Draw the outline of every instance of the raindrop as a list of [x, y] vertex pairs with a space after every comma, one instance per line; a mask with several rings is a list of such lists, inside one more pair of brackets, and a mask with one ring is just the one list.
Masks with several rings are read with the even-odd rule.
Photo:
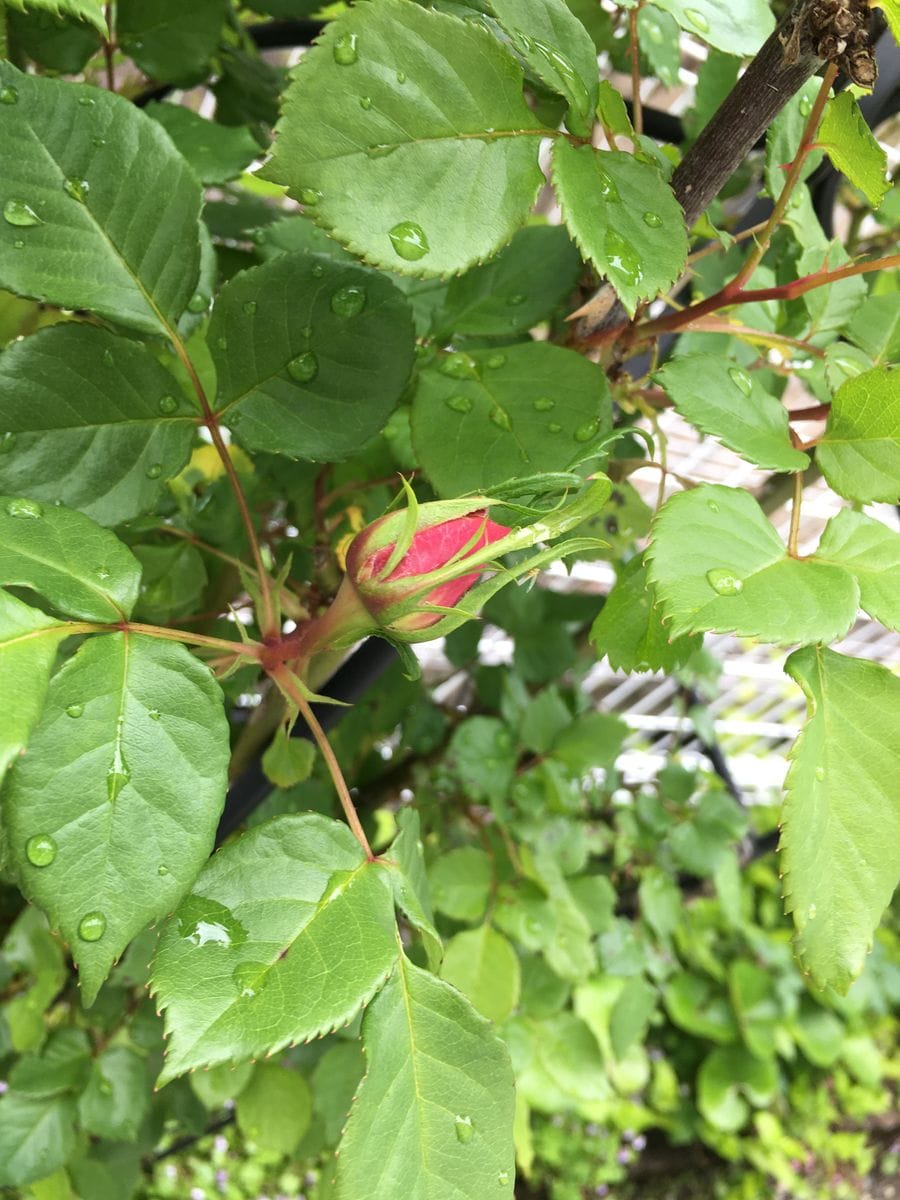
[[153, 463], [147, 468], [146, 473], [147, 478], [154, 480], [159, 478], [162, 473], [162, 464], [158, 463]]
[[744, 585], [742, 580], [731, 571], [723, 568], [714, 568], [706, 573], [706, 577], [711, 586], [721, 596], [731, 596], [739, 594], [742, 590]]
[[85, 915], [80, 922], [78, 928], [78, 935], [83, 941], [92, 942], [100, 940], [106, 931], [107, 921], [105, 915], [97, 910]]
[[533, 408], [540, 412], [544, 412], [552, 410], [555, 406], [555, 401], [549, 397], [544, 396], [538, 398], [533, 401]]
[[251, 316], [256, 314], [258, 305], [254, 299], [243, 302], [242, 309], [244, 313]]
[[209, 305], [209, 298], [203, 294], [198, 292], [193, 295], [188, 302], [187, 307], [188, 311], [194, 314], [200, 314], [205, 312]]
[[174, 396], [166, 395], [161, 398], [158, 404], [159, 410], [162, 413], [168, 415], [177, 411], [178, 407], [178, 401]]
[[809, 920], [813, 920], [817, 914], [817, 907], [815, 903], [811, 903], [808, 908], [807, 915]]
[[250, 999], [256, 996], [265, 982], [265, 978], [269, 969], [267, 965], [261, 962], [247, 961], [238, 964], [233, 971], [232, 978], [241, 997]]
[[527, 295], [523, 293], [515, 293], [508, 298], [508, 304], [511, 306], [519, 306], [526, 302], [527, 298]]
[[338, 36], [333, 47], [333, 59], [339, 65], [353, 65], [358, 60], [357, 37], [356, 33], [349, 33]]
[[562, 430], [562, 426], [557, 422], [550, 422], [546, 427], [548, 432], [554, 434], [559, 434]]
[[637, 285], [643, 278], [639, 257], [633, 247], [613, 229], [607, 229], [604, 241], [604, 247], [609, 269], [615, 272], [627, 283], [633, 286]]
[[707, 502], [707, 506], [710, 511], [714, 513], [719, 513], [719, 505], [715, 501], [709, 500]]
[[320, 263], [315, 263], [311, 269], [311, 273], [314, 278], [320, 278], [324, 275], [325, 267]]
[[416, 223], [409, 221], [402, 221], [390, 229], [388, 235], [395, 252], [400, 258], [409, 261], [415, 261], [422, 258], [428, 253], [430, 246], [423, 229]]
[[707, 18], [703, 13], [696, 9], [690, 8], [684, 10], [686, 19], [701, 33], [707, 33], [710, 27]]
[[43, 508], [38, 502], [22, 498], [10, 500], [6, 506], [7, 515], [14, 518], [39, 518], [43, 516]]
[[100, 136], [96, 136], [91, 139], [93, 145], [97, 148], [101, 148], [106, 145], [106, 139]]
[[372, 98], [368, 96], [364, 96], [359, 99], [360, 106], [363, 110], [368, 111], [372, 106]]
[[5, 86], [0, 91], [0, 103], [8, 105], [15, 105], [18, 101], [18, 90], [12, 86]]
[[397, 83], [401, 85], [405, 83], [407, 78], [406, 74], [402, 71], [398, 71], [396, 74], [396, 79]]
[[227, 907], [209, 898], [190, 894], [180, 906], [178, 912], [178, 926], [181, 937], [196, 946], [215, 945], [226, 947], [239, 945], [246, 941], [246, 929]]
[[807, 117], [811, 114], [812, 108], [811, 100], [806, 96], [801, 96], [799, 103], [799, 112], [803, 117]]
[[464, 1144], [468, 1143], [474, 1135], [474, 1126], [470, 1116], [466, 1116], [456, 1115], [454, 1123], [457, 1140]]
[[302, 327], [300, 332], [305, 339], [309, 339], [312, 334], [312, 325], [306, 325]]
[[580, 443], [586, 443], [592, 440], [596, 435], [598, 431], [598, 423], [596, 419], [585, 422], [576, 429], [574, 435], [575, 440]]
[[497, 369], [505, 365], [506, 361], [506, 356], [502, 354], [493, 354], [486, 361], [487, 367], [491, 369]]
[[657, 228], [663, 224], [662, 218], [657, 214], [651, 211], [646, 211], [643, 215], [643, 221], [648, 227]]
[[94, 106], [95, 102], [94, 98], [88, 95], [81, 95], [79, 98], [79, 104], [84, 107], [89, 107]]
[[84, 705], [81, 703], [74, 703], [65, 708], [66, 715], [73, 719], [78, 719], [83, 715], [84, 709]]
[[330, 302], [330, 306], [333, 312], [344, 318], [350, 318], [359, 314], [365, 306], [367, 300], [365, 289], [361, 287], [350, 285], [338, 289], [333, 295]]
[[825, 780], [826, 774], [824, 767], [820, 766], [815, 769], [815, 777], [817, 781], [822, 782]]
[[455, 379], [478, 379], [477, 365], [471, 357], [463, 352], [457, 351], [449, 354], [441, 360], [438, 368], [441, 373]]
[[663, 31], [658, 25], [648, 21], [644, 26], [643, 32], [647, 33], [649, 40], [658, 45], [663, 43], [664, 39]]
[[620, 201], [620, 196], [617, 188], [614, 182], [602, 168], [598, 168], [597, 173], [597, 185], [599, 193], [601, 197], [612, 202], [616, 202]]
[[216, 345], [218, 349], [223, 351], [227, 350], [228, 346], [228, 340], [223, 336], [216, 339]]
[[465, 414], [471, 412], [473, 406], [473, 402], [470, 397], [463, 395], [456, 395], [448, 398], [445, 401], [446, 406], [453, 411], [458, 413]]
[[114, 365], [114, 357], [112, 351], [108, 348], [103, 350], [100, 358], [105, 366], [110, 367]]
[[24, 201], [17, 199], [11, 199], [4, 204], [3, 215], [8, 224], [18, 227], [24, 227], [35, 226], [43, 223], [41, 219], [33, 209]]
[[505, 1170], [501, 1170], [498, 1174], [498, 1184], [501, 1186], [506, 1186], [509, 1182], [510, 1176], [509, 1172]]
[[732, 367], [727, 371], [731, 379], [745, 397], [749, 397], [752, 390], [752, 382], [749, 376], [744, 370], [739, 367]]
[[21, 239], [16, 239], [14, 242], [14, 248], [18, 250], [24, 248], [25, 242]]
[[110, 803], [115, 802], [122, 790], [130, 780], [130, 771], [123, 755], [121, 745], [121, 729], [117, 733], [114, 749], [113, 761], [107, 772], [107, 796]]
[[39, 834], [31, 837], [26, 843], [25, 852], [29, 862], [35, 867], [46, 867], [53, 862], [57, 854], [57, 845], [54, 839], [48, 834]]
[[318, 204], [322, 197], [322, 193], [316, 189], [310, 188], [303, 188], [300, 192], [300, 200], [303, 205], [308, 207], [312, 207]]
[[153, 708], [148, 710], [148, 717], [153, 720], [157, 721], [161, 719], [161, 714], [159, 710]]
[[102, 581], [107, 581], [110, 577], [110, 572], [108, 568], [104, 566], [98, 567], [96, 573], [98, 578]]
[[311, 351], [307, 351], [292, 359], [287, 366], [288, 373], [296, 382], [305, 383], [312, 381], [318, 373], [318, 361], [316, 355]]
[[366, 151], [367, 156], [371, 158], [376, 158], [385, 157], [395, 151], [398, 147], [398, 143], [380, 143], [368, 147]]
[[63, 186], [66, 193], [73, 199], [80, 203], [85, 203], [87, 194], [90, 188], [89, 181], [82, 179], [73, 178], [65, 180]]
[[14, 447], [16, 438], [14, 433], [10, 432], [5, 432], [0, 437], [0, 454], [4, 454], [10, 452]]
[[512, 423], [508, 413], [499, 405], [494, 405], [490, 411], [489, 418], [497, 427], [506, 432], [512, 432]]
[[169, 874], [169, 869], [165, 864], [160, 864], [157, 869], [157, 874], [160, 876], [165, 876]]

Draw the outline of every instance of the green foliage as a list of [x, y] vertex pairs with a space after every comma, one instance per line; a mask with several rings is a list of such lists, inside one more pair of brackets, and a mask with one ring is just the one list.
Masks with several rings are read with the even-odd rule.
[[896, 374], [889, 368], [878, 368], [849, 379], [835, 393], [828, 424], [817, 459], [830, 485], [842, 495], [854, 500], [895, 502], [900, 496], [900, 402]]
[[827, 151], [833, 163], [849, 180], [863, 191], [873, 207], [877, 208], [890, 186], [887, 176], [887, 161], [885, 153], [864, 121], [856, 98], [847, 90], [829, 101], [819, 130], [818, 141]]

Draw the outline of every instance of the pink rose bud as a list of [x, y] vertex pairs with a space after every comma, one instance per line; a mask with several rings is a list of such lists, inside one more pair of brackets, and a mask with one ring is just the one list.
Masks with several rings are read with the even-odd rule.
[[[453, 563], [461, 563], [481, 549], [503, 538], [510, 532], [508, 528], [489, 520], [482, 509], [469, 514], [445, 520], [416, 530], [407, 549], [387, 576], [382, 575], [395, 552], [395, 542], [371, 549], [383, 521], [397, 522], [393, 514], [376, 522], [354, 539], [347, 553], [347, 573], [366, 608], [377, 618], [387, 608], [413, 599], [418, 611], [410, 611], [391, 621], [392, 628], [409, 631], [427, 628], [442, 618], [440, 613], [427, 611], [428, 606], [453, 608], [480, 578], [481, 570], [460, 574], [429, 589], [425, 577]], [[397, 586], [397, 581], [418, 577], [417, 583], [406, 588]]]

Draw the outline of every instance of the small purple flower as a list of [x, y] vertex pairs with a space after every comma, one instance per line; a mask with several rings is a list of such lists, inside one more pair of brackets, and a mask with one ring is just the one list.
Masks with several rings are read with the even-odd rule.
[[605, 1184], [600, 1184], [595, 1187], [594, 1192], [595, 1196], [600, 1197], [606, 1197], [609, 1193], [609, 1187]]
[[636, 1136], [633, 1140], [633, 1146], [636, 1151], [641, 1151], [646, 1147], [647, 1141], [646, 1137], [642, 1134]]
[[623, 1146], [617, 1153], [616, 1158], [617, 1162], [621, 1165], [626, 1165], [632, 1160], [632, 1154], [631, 1150]]
[[9, 1086], [7, 1080], [0, 1080], [0, 1096], [6, 1093]]
[[220, 1191], [224, 1191], [226, 1190], [229, 1178], [229, 1174], [227, 1170], [219, 1168], [215, 1174], [215, 1182]]
[[585, 1132], [588, 1136], [593, 1137], [597, 1136], [600, 1132], [600, 1127], [594, 1123], [588, 1123], [585, 1127]]
[[178, 1175], [178, 1167], [174, 1164], [166, 1164], [164, 1168], [164, 1174], [169, 1179], [175, 1179]]
[[204, 1189], [199, 1187], [193, 1187], [190, 1192], [190, 1200], [206, 1200], [206, 1193]]
[[216, 1135], [213, 1145], [215, 1152], [222, 1154], [228, 1150], [228, 1139], [221, 1135]]

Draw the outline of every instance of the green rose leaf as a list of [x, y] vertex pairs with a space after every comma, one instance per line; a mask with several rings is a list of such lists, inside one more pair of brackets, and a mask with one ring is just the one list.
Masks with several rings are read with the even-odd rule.
[[312, 1113], [312, 1096], [308, 1083], [298, 1071], [272, 1064], [258, 1064], [248, 1085], [241, 1091], [236, 1104], [237, 1125], [246, 1138], [263, 1149], [281, 1156], [291, 1154], [309, 1126]]
[[410, 307], [397, 289], [382, 276], [357, 265], [344, 265], [322, 255], [284, 254], [233, 278], [220, 292], [210, 324], [209, 342], [218, 377], [217, 409], [245, 446], [305, 459], [332, 461], [346, 457], [381, 430], [405, 387], [413, 362], [414, 338]]
[[564, 98], [570, 107], [565, 121], [572, 132], [584, 136], [590, 136], [598, 95], [598, 70], [596, 50], [584, 26], [562, 0], [491, 0], [491, 6], [500, 23], [512, 37], [513, 43], [541, 81]]
[[654, 521], [652, 543], [647, 553], [648, 576], [673, 635], [702, 631], [729, 632], [779, 644], [835, 641], [849, 630], [857, 613], [859, 594], [854, 578], [842, 568], [817, 561], [793, 559], [753, 498], [744, 491], [717, 485], [703, 485], [669, 498]]
[[521, 985], [521, 975], [518, 957], [510, 942], [501, 933], [486, 924], [474, 930], [465, 931], [454, 936], [447, 944], [441, 972], [441, 977], [463, 992], [482, 1015], [497, 1023], [504, 1021], [518, 1004]]
[[827, 524], [813, 559], [841, 566], [856, 578], [860, 591], [860, 606], [873, 618], [894, 631], [900, 631], [900, 535], [880, 522], [849, 509], [843, 509]]
[[116, 1141], [132, 1141], [138, 1137], [139, 1129], [150, 1105], [150, 1093], [147, 1066], [143, 1057], [127, 1046], [113, 1046], [106, 1049], [93, 1061], [91, 1074], [86, 1087], [79, 1099], [79, 1115], [81, 1124], [87, 1132]]
[[66, 626], [24, 603], [0, 588], [0, 695], [16, 698], [16, 702], [7, 707], [0, 729], [0, 780], [10, 764], [25, 747], [31, 732], [41, 713], [51, 672], [59, 644], [69, 633]]
[[108, 32], [102, 0], [8, 0], [8, 7], [24, 12], [25, 10], [46, 12], [58, 17], [67, 17], [89, 23], [103, 36], [107, 36]]
[[817, 144], [825, 149], [837, 170], [841, 172], [865, 194], [873, 208], [877, 208], [891, 186], [888, 174], [886, 152], [876, 139], [861, 113], [857, 98], [849, 91], [843, 91], [828, 101], [817, 135]]
[[491, 861], [485, 851], [473, 846], [452, 850], [440, 856], [430, 869], [428, 875], [429, 889], [435, 908], [455, 920], [473, 922], [480, 920], [485, 911], [493, 880]]
[[197, 179], [162, 129], [127, 100], [103, 89], [20, 73], [7, 62], [0, 62], [0, 85], [16, 102], [5, 105], [0, 123], [0, 158], [4, 162], [0, 193], [0, 286], [63, 308], [88, 309], [116, 323], [156, 335], [170, 330], [190, 300], [199, 272], [198, 224], [202, 194]]
[[656, 5], [674, 16], [681, 28], [729, 54], [745, 56], [754, 54], [773, 30], [775, 22], [767, 0], [655, 0]]
[[450, 354], [436, 366], [422, 371], [413, 404], [412, 419], [413, 443], [424, 471], [440, 496], [454, 497], [467, 492], [487, 491], [505, 480], [565, 469], [611, 426], [611, 404], [604, 372], [577, 353], [548, 343], [530, 342], [499, 349]]
[[12, 772], [5, 791], [4, 822], [18, 879], [24, 893], [42, 908], [71, 947], [87, 1003], [91, 1002], [117, 956], [146, 923], [166, 915], [187, 891], [211, 849], [224, 797], [229, 746], [220, 692], [208, 669], [179, 644], [128, 634], [110, 634], [88, 640], [51, 681], [44, 712], [30, 739], [29, 750]]
[[743, 1047], [719, 1047], [705, 1059], [698, 1072], [697, 1085], [697, 1104], [702, 1115], [717, 1129], [731, 1133], [737, 1132], [749, 1117], [751, 1104], [755, 1107], [767, 1107], [778, 1091], [778, 1071], [774, 1059], [758, 1059]]
[[112, 534], [81, 514], [62, 507], [45, 506], [34, 500], [14, 497], [0, 497], [0, 584], [28, 587], [41, 594], [56, 608], [67, 615], [89, 621], [115, 622], [128, 618], [137, 599], [141, 568], [133, 554]]
[[315, 814], [281, 817], [253, 830], [215, 856], [163, 930], [152, 973], [152, 987], [166, 1015], [168, 1050], [161, 1083], [195, 1067], [241, 1061], [317, 1035], [348, 1022], [380, 987], [397, 958], [392, 893], [383, 868], [367, 861], [347, 827]]
[[287, 91], [272, 160], [263, 172], [267, 179], [287, 185], [291, 195], [311, 208], [315, 220], [358, 255], [388, 270], [432, 276], [457, 272], [497, 251], [524, 221], [543, 179], [537, 161], [539, 140], [553, 133], [542, 126], [523, 100], [523, 73], [511, 54], [482, 26], [401, 0], [382, 0], [377, 4], [359, 5], [332, 22], [300, 64]]
[[397, 906], [421, 935], [430, 967], [437, 971], [443, 956], [443, 944], [434, 926], [421, 838], [419, 816], [414, 809], [404, 808], [396, 815], [399, 832], [391, 846], [387, 856]]
[[553, 154], [553, 179], [569, 230], [582, 251], [615, 288], [624, 306], [633, 316], [637, 303], [670, 288], [684, 267], [688, 245], [682, 210], [669, 186], [655, 165], [619, 151], [599, 151], [590, 146], [575, 147], [563, 139], [556, 141]]
[[75, 1149], [75, 1101], [66, 1096], [34, 1097], [10, 1091], [0, 1098], [0, 1186], [18, 1188], [51, 1174], [65, 1163]]
[[20, 490], [48, 504], [58, 500], [103, 524], [116, 525], [154, 507], [167, 480], [178, 473], [187, 461], [198, 418], [181, 396], [177, 382], [142, 345], [94, 327], [74, 323], [53, 326], [10, 346], [0, 359], [0, 426], [7, 431], [0, 462], [0, 490], [14, 494]]
[[777, 471], [805, 470], [809, 463], [808, 455], [793, 448], [790, 441], [787, 409], [773, 396], [769, 395], [756, 378], [735, 363], [713, 354], [689, 354], [669, 361], [656, 376], [679, 412], [700, 431], [720, 438], [725, 445], [755, 465]]
[[900, 498], [900, 375], [896, 369], [884, 367], [871, 370], [846, 380], [835, 393], [826, 431], [817, 448], [816, 460], [828, 482], [839, 494], [864, 503], [876, 501], [895, 502]]
[[202, 117], [183, 105], [153, 102], [145, 107], [145, 113], [163, 126], [178, 150], [190, 164], [200, 181], [205, 184], [220, 184], [239, 176], [261, 153], [259, 144], [247, 128], [226, 126]]
[[642, 554], [636, 556], [626, 564], [593, 624], [590, 636], [599, 658], [606, 656], [612, 669], [631, 672], [662, 671], [669, 673], [685, 662], [702, 642], [695, 634], [672, 638], [662, 622], [660, 609], [647, 582], [646, 565]]
[[183, 85], [201, 82], [207, 73], [209, 61], [217, 47], [229, 10], [227, 0], [192, 0], [186, 4], [181, 0], [118, 0], [116, 15], [116, 30], [121, 47], [148, 76], [158, 81]]
[[782, 819], [781, 856], [786, 910], [793, 914], [798, 957], [817, 985], [845, 991], [862, 970], [875, 927], [891, 897], [900, 871], [900, 800], [896, 786], [900, 764], [896, 734], [900, 717], [900, 679], [875, 662], [845, 657], [823, 647], [809, 647], [791, 654], [784, 669], [805, 692], [809, 718], [792, 750]]
[[[513, 1081], [507, 1050], [488, 1025], [452, 987], [419, 969], [401, 955], [393, 975], [365, 1014], [362, 1035], [368, 1066], [341, 1143], [337, 1179], [337, 1198], [345, 1200], [366, 1196], [374, 1200], [394, 1200], [403, 1194], [430, 1200], [483, 1200], [487, 1195], [512, 1200], [515, 1170], [512, 1136], [514, 1105]], [[384, 1121], [386, 1106], [409, 1115], [403, 1121]]]

